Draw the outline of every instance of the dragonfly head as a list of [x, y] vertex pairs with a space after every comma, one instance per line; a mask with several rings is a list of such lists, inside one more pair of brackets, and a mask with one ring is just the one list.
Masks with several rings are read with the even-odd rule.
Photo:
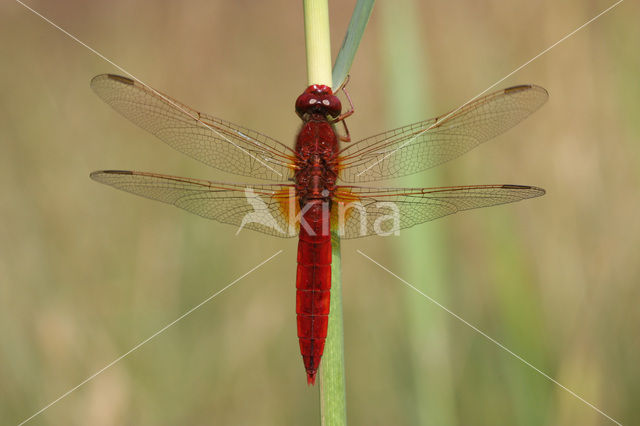
[[295, 106], [296, 112], [301, 118], [306, 114], [317, 114], [328, 115], [334, 118], [339, 117], [341, 110], [341, 102], [333, 93], [329, 86], [315, 84], [310, 86], [297, 98]]

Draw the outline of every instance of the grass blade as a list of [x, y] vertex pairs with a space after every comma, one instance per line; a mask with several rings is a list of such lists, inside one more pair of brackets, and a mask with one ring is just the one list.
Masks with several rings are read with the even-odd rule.
[[353, 13], [340, 50], [336, 59], [333, 70], [333, 83], [332, 88], [336, 89], [345, 81], [350, 69], [372, 11], [375, 0], [358, 0]]

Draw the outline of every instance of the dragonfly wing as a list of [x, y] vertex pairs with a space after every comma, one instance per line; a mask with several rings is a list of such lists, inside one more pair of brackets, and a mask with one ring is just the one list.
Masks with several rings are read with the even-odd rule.
[[155, 135], [172, 147], [181, 152], [212, 167], [234, 174], [268, 180], [285, 181], [293, 177], [294, 152], [287, 146], [265, 135], [196, 111], [143, 84], [125, 77], [108, 74], [103, 74], [92, 78], [91, 87], [100, 98], [133, 123]]
[[338, 225], [343, 238], [356, 238], [372, 235], [389, 235], [393, 232], [464, 210], [509, 203], [544, 195], [545, 190], [532, 186], [510, 185], [479, 185], [475, 186], [444, 187], [440, 188], [372, 188], [349, 186], [341, 186], [336, 190], [333, 214], [333, 221], [338, 220]]
[[442, 116], [409, 125], [374, 136], [349, 145], [340, 152], [341, 179], [346, 182], [363, 182], [403, 176], [419, 172], [453, 159], [511, 128], [542, 106], [548, 98], [548, 93], [544, 88], [533, 85], [522, 85], [505, 89], [477, 99], [450, 113]]
[[90, 173], [91, 178], [97, 181], [130, 193], [171, 204], [200, 216], [217, 221], [279, 237], [292, 237], [298, 234], [295, 226], [290, 228], [287, 217], [291, 217], [288, 212], [297, 205], [293, 185], [246, 185], [222, 183], [152, 173], [129, 171], [107, 170]]

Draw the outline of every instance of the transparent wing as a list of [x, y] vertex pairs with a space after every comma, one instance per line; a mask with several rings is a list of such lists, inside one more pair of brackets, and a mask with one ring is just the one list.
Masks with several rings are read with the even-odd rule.
[[172, 147], [181, 152], [212, 167], [234, 174], [268, 180], [285, 181], [293, 177], [294, 152], [287, 146], [262, 134], [199, 112], [174, 100], [163, 94], [126, 77], [108, 74], [103, 74], [92, 78], [91, 87], [100, 98], [133, 123], [155, 135]]
[[547, 91], [542, 87], [531, 85], [522, 85], [505, 89], [480, 98], [449, 114], [398, 128], [357, 142], [342, 149], [340, 154], [341, 179], [346, 182], [365, 182], [408, 175], [422, 171], [455, 158], [484, 142], [510, 129], [544, 104], [548, 97]]
[[95, 180], [121, 190], [151, 199], [168, 203], [203, 217], [225, 223], [279, 237], [292, 237], [297, 235], [297, 226], [289, 227], [287, 217], [296, 217], [288, 214], [290, 208], [296, 209], [297, 203], [292, 185], [248, 185], [221, 183], [152, 173], [129, 171], [106, 170], [91, 173], [90, 177]]
[[479, 208], [514, 202], [544, 195], [545, 190], [532, 186], [510, 185], [478, 185], [474, 186], [444, 187], [440, 188], [371, 188], [351, 186], [340, 186], [335, 193], [333, 219], [338, 221], [343, 238], [356, 238], [372, 235], [380, 235], [409, 227], [464, 210]]

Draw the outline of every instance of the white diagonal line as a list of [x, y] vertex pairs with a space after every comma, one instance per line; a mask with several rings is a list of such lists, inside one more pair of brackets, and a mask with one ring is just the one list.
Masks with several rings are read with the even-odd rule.
[[360, 176], [399, 150], [413, 141], [419, 136], [437, 126], [439, 126], [448, 118], [487, 92], [491, 89], [546, 53], [600, 17], [624, 1], [625, 0], [618, 0], [616, 3], [609, 7], [556, 42], [542, 51], [538, 54], [518, 67], [496, 82], [442, 118], [437, 120], [429, 127], [413, 136], [400, 146], [372, 164], [356, 175], [356, 176]]
[[23, 425], [49, 408], [103, 372], [163, 332], [217, 296], [235, 284], [239, 281], [265, 264], [280, 254], [284, 250], [279, 251], [242, 275], [224, 287], [184, 313], [180, 316], [160, 329], [149, 337], [139, 343], [128, 351], [111, 362], [84, 380], [80, 383], [63, 394], [17, 425], [19, 426]]
[[[176, 108], [216, 134], [221, 138], [234, 146], [278, 175], [282, 177], [282, 174], [277, 171], [245, 149], [241, 147], [213, 128], [201, 120], [199, 116], [194, 115], [178, 104], [139, 79], [123, 68], [115, 63], [99, 52], [80, 40], [76, 37], [35, 10], [19, 0], [15, 1], [60, 31], [110, 64], [150, 90], [155, 94]], [[256, 139], [252, 141], [261, 146], [261, 143]], [[250, 138], [240, 132], [236, 132], [250, 140]]]
[[570, 389], [563, 385], [553, 378], [539, 369], [523, 358], [509, 349], [505, 346], [476, 327], [455, 313], [402, 278], [394, 273], [384, 266], [364, 253], [360, 250], [355, 250], [360, 254], [375, 264], [430, 301], [460, 321], [520, 361], [543, 376], [547, 379], [572, 395], [605, 417], [618, 425], [623, 426], [619, 422], [614, 419]]

